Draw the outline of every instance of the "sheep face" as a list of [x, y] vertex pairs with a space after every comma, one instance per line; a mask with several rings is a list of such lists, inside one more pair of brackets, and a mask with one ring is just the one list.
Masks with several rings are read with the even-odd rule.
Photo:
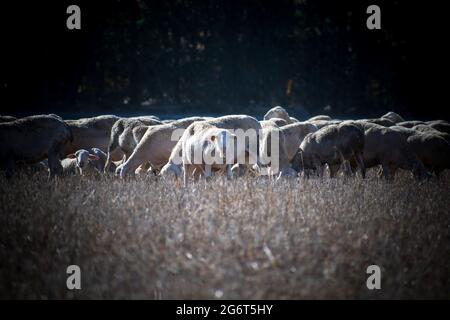
[[213, 143], [215, 151], [221, 159], [226, 159], [228, 163], [234, 159], [234, 154], [230, 154], [228, 153], [233, 152], [236, 145], [236, 135], [227, 130], [220, 130], [220, 131], [211, 136], [210, 139]]
[[75, 154], [71, 154], [66, 157], [71, 158], [77, 159], [76, 160], [76, 165], [81, 174], [82, 172], [83, 174], [83, 170], [87, 169], [91, 164], [92, 161], [98, 161], [99, 157], [96, 155], [91, 154], [86, 150], [82, 149], [84, 150], [78, 150]]

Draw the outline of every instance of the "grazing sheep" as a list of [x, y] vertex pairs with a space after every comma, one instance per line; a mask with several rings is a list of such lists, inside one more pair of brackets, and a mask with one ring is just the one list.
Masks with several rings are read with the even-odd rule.
[[382, 118], [390, 120], [396, 124], [400, 122], [404, 122], [405, 120], [398, 114], [394, 112], [390, 111], [381, 117]]
[[0, 114], [0, 123], [10, 122], [13, 121], [17, 120], [17, 118], [10, 116], [1, 116]]
[[444, 120], [437, 120], [433, 121], [427, 122], [428, 125], [437, 130], [445, 133], [450, 134], [450, 123]]
[[309, 122], [319, 120], [332, 121], [332, 118], [330, 116], [326, 115], [318, 115], [313, 117], [312, 117], [307, 120], [305, 120]]
[[386, 127], [390, 127], [395, 125], [395, 122], [391, 120], [388, 118], [375, 118], [373, 119], [368, 119], [366, 120], [367, 122], [377, 124]]
[[10, 122], [0, 123], [0, 166], [6, 170], [6, 174], [10, 177], [13, 173], [16, 161], [21, 161], [25, 163], [32, 164], [37, 163], [47, 158], [51, 178], [62, 172], [60, 160], [65, 146], [73, 140], [71, 131], [67, 124], [60, 118], [54, 115], [36, 115], [15, 120]]
[[129, 157], [149, 126], [162, 124], [161, 121], [157, 120], [152, 117], [137, 117], [133, 118], [123, 118], [115, 122], [111, 130], [109, 145], [107, 151], [107, 157], [104, 169], [106, 173], [111, 163], [111, 155], [118, 147], [123, 152], [124, 156], [122, 160], [123, 162]]
[[[186, 141], [197, 132], [201, 132], [205, 129], [212, 128], [216, 128], [232, 130], [240, 129], [245, 132], [250, 129], [254, 130], [256, 142], [258, 142], [261, 126], [259, 122], [255, 118], [244, 115], [230, 115], [191, 124], [185, 131], [180, 139], [172, 151], [169, 159], [164, 167], [161, 171], [161, 176], [172, 176], [179, 177], [183, 171], [181, 167], [180, 158], [182, 158], [184, 152], [183, 147]], [[252, 157], [256, 162], [258, 157], [257, 154], [259, 146], [256, 146], [256, 154], [252, 154], [248, 144], [246, 144], [245, 147], [247, 157], [244, 162], [247, 162], [249, 157]]]
[[400, 122], [395, 125], [400, 126], [407, 128], [413, 128], [415, 126], [419, 125], [426, 124], [425, 122], [421, 121], [403, 121], [405, 122]]
[[297, 123], [291, 124], [285, 126], [281, 128], [281, 132], [284, 137], [285, 145], [285, 150], [287, 159], [289, 163], [292, 161], [300, 145], [305, 137], [310, 133], [316, 132], [318, 129], [316, 125], [308, 122], [301, 122]]
[[408, 144], [418, 158], [428, 170], [438, 176], [444, 169], [448, 169], [450, 164], [449, 159], [450, 159], [449, 142], [443, 137], [443, 133], [438, 134], [434, 134], [431, 132], [423, 132], [398, 126], [395, 126], [390, 128], [397, 131], [399, 131], [407, 140]]
[[299, 149], [293, 160], [293, 168], [298, 171], [303, 171], [306, 169], [315, 169], [322, 178], [323, 174], [323, 167], [326, 163], [330, 169], [330, 176], [334, 177], [339, 168], [343, 163], [346, 167], [347, 176], [351, 174], [350, 162], [355, 161], [360, 169], [362, 177], [365, 178], [365, 169], [362, 155], [364, 148], [364, 133], [359, 126], [349, 123], [344, 123], [337, 125], [331, 125], [323, 128], [306, 136], [301, 144]]
[[287, 124], [286, 120], [279, 118], [270, 118], [272, 119], [260, 121], [260, 124], [263, 125], [265, 123], [273, 123], [280, 127], [287, 125]]
[[[370, 168], [380, 165], [382, 166], [382, 172], [385, 178], [390, 179], [394, 177], [397, 169], [401, 169], [411, 171], [415, 177], [421, 178], [426, 176], [426, 170], [407, 142], [407, 138], [400, 132], [386, 127], [376, 126], [378, 127], [372, 127], [365, 131], [365, 139], [363, 155], [364, 164], [366, 168]], [[352, 167], [357, 166], [353, 160]]]
[[407, 140], [409, 145], [426, 168], [438, 177], [443, 170], [450, 168], [450, 144], [442, 136], [429, 133], [421, 133], [409, 136]]
[[450, 141], [450, 134], [440, 131], [428, 125], [424, 124], [420, 124], [413, 127], [412, 129], [420, 132], [427, 133], [435, 134], [440, 136], [447, 140], [449, 143]]
[[[186, 185], [188, 177], [192, 175], [196, 169], [203, 173], [206, 178], [211, 176], [213, 166], [226, 167], [227, 177], [231, 179], [231, 165], [235, 162], [228, 162], [233, 159], [226, 159], [227, 151], [235, 149], [236, 143], [236, 137], [230, 130], [213, 127], [206, 127], [198, 130], [184, 140], [182, 156], [184, 179], [185, 186]], [[242, 148], [241, 152], [245, 154], [245, 149]]]
[[309, 121], [304, 121], [306, 122], [314, 125], [319, 129], [330, 125], [334, 125], [338, 124], [342, 122], [341, 120], [315, 120], [311, 121], [307, 120]]
[[[262, 165], [270, 166], [270, 174], [276, 174], [280, 173], [280, 176], [289, 176], [296, 175], [296, 172], [291, 168], [290, 163], [291, 158], [288, 157], [287, 149], [287, 145], [292, 142], [285, 139], [285, 135], [281, 128], [273, 122], [269, 120], [270, 121], [261, 121], [260, 148], [260, 161]], [[234, 166], [232, 169], [234, 174], [239, 176], [244, 173], [242, 166]], [[272, 149], [272, 139], [278, 139], [278, 156]], [[277, 155], [277, 169], [272, 161], [268, 162]], [[297, 126], [298, 123], [288, 125], [288, 127]], [[293, 132], [292, 128], [287, 132]], [[292, 141], [292, 133], [290, 137]], [[299, 142], [297, 148], [300, 144]]]
[[[67, 120], [65, 121], [73, 132], [73, 142], [67, 145], [64, 150], [64, 155], [72, 154], [81, 149], [85, 149], [87, 150], [91, 148], [96, 147], [107, 152], [110, 138], [111, 129], [115, 122], [121, 118], [113, 115], [105, 115], [91, 118], [84, 118], [76, 120]], [[122, 159], [123, 153], [117, 150], [111, 156], [114, 161]]]
[[[204, 117], [191, 117], [171, 122], [171, 123], [152, 126], [148, 127], [144, 135], [137, 145], [130, 157], [123, 163], [117, 167], [116, 172], [122, 177], [126, 176], [129, 172], [134, 172], [141, 165], [149, 162], [153, 170], [158, 170], [166, 164], [170, 157], [173, 148], [177, 142], [176, 137], [172, 135], [180, 130], [186, 129], [191, 124], [196, 121], [203, 121]], [[181, 136], [181, 133], [178, 138]]]
[[[107, 155], [101, 150], [97, 148], [93, 148], [89, 150], [83, 149], [79, 150], [73, 154], [69, 154], [66, 158], [61, 161], [62, 166], [64, 174], [78, 174], [83, 175], [96, 174], [100, 174], [104, 172], [104, 166], [106, 161]], [[115, 167], [114, 162], [110, 168], [110, 172], [114, 172]]]
[[264, 116], [263, 120], [269, 120], [273, 118], [279, 118], [285, 120], [287, 124], [292, 124], [290, 123], [298, 122], [298, 120], [294, 118], [290, 117], [286, 110], [282, 107], [280, 106], [276, 106], [268, 111]]

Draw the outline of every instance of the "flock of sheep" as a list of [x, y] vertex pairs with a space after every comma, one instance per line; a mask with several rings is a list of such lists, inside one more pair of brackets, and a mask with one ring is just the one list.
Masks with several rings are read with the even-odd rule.
[[[269, 110], [261, 121], [247, 115], [230, 115], [216, 118], [206, 117], [192, 117], [176, 120], [161, 120], [154, 116], [125, 118], [109, 115], [65, 121], [56, 115], [37, 115], [17, 119], [9, 116], [0, 116], [0, 168], [10, 178], [17, 167], [25, 166], [49, 170], [49, 176], [113, 172], [122, 177], [131, 174], [149, 173], [164, 176], [184, 177], [185, 183], [188, 179], [221, 174], [229, 176], [260, 175], [263, 167], [270, 168], [275, 159], [279, 168], [268, 173], [279, 177], [316, 174], [322, 176], [326, 168], [333, 178], [341, 168], [346, 175], [360, 174], [364, 179], [367, 168], [380, 167], [379, 174], [387, 179], [392, 179], [398, 169], [408, 170], [418, 179], [440, 174], [444, 170], [450, 167], [450, 123], [443, 120], [429, 121], [406, 121], [396, 113], [390, 112], [380, 118], [356, 120], [336, 120], [324, 115], [314, 117], [304, 121], [299, 121], [288, 114], [284, 108], [278, 106]], [[191, 150], [198, 150], [202, 154], [209, 150], [223, 158], [227, 149], [232, 148], [232, 162], [192, 162]], [[258, 144], [255, 152], [246, 144], [240, 147], [230, 143], [235, 138], [234, 131], [239, 129], [245, 131], [254, 130]], [[262, 154], [272, 156], [271, 161], [262, 163]], [[274, 150], [273, 137], [277, 138], [277, 150]]]

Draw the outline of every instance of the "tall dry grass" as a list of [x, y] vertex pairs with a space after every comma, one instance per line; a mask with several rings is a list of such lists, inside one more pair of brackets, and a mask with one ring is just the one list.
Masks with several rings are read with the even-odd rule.
[[[450, 176], [419, 183], [404, 174], [389, 182], [377, 179], [372, 172], [367, 179], [288, 179], [275, 183], [262, 178], [241, 178], [230, 182], [218, 177], [209, 182], [201, 181], [184, 188], [173, 182], [149, 178], [118, 179], [113, 177], [69, 177], [50, 182], [43, 176], [20, 175], [10, 180], [0, 179], [0, 298], [143, 298], [158, 299], [199, 298], [259, 299], [338, 298], [450, 298]], [[66, 267], [71, 264], [80, 265], [82, 274], [82, 290], [69, 292], [66, 287]], [[382, 271], [381, 290], [369, 291], [366, 286], [366, 267], [372, 264], [380, 265]]]

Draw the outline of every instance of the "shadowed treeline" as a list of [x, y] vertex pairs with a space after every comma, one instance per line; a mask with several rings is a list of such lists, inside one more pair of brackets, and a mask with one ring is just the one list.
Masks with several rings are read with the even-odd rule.
[[[2, 75], [2, 96], [7, 98], [4, 109], [8, 111], [39, 110], [106, 112], [141, 110], [160, 113], [169, 109], [173, 112], [206, 111], [216, 113], [244, 112], [252, 114], [256, 109], [280, 104], [288, 108], [295, 117], [302, 110], [314, 114], [378, 116], [391, 109], [409, 117], [443, 117], [435, 100], [440, 84], [426, 76], [438, 62], [439, 50], [432, 50], [436, 40], [441, 41], [439, 29], [433, 28], [439, 19], [428, 15], [429, 9], [414, 7], [404, 1], [317, 1], [295, 0], [269, 1], [260, 0], [248, 1], [148, 1], [79, 1], [12, 5], [9, 10], [3, 10], [7, 48], [7, 72]], [[66, 9], [69, 4], [79, 4], [82, 14], [82, 31], [66, 30]], [[378, 4], [382, 11], [382, 30], [371, 31], [366, 28], [366, 9], [369, 4]], [[433, 15], [439, 14], [434, 6]], [[421, 24], [417, 24], [419, 13]]]

